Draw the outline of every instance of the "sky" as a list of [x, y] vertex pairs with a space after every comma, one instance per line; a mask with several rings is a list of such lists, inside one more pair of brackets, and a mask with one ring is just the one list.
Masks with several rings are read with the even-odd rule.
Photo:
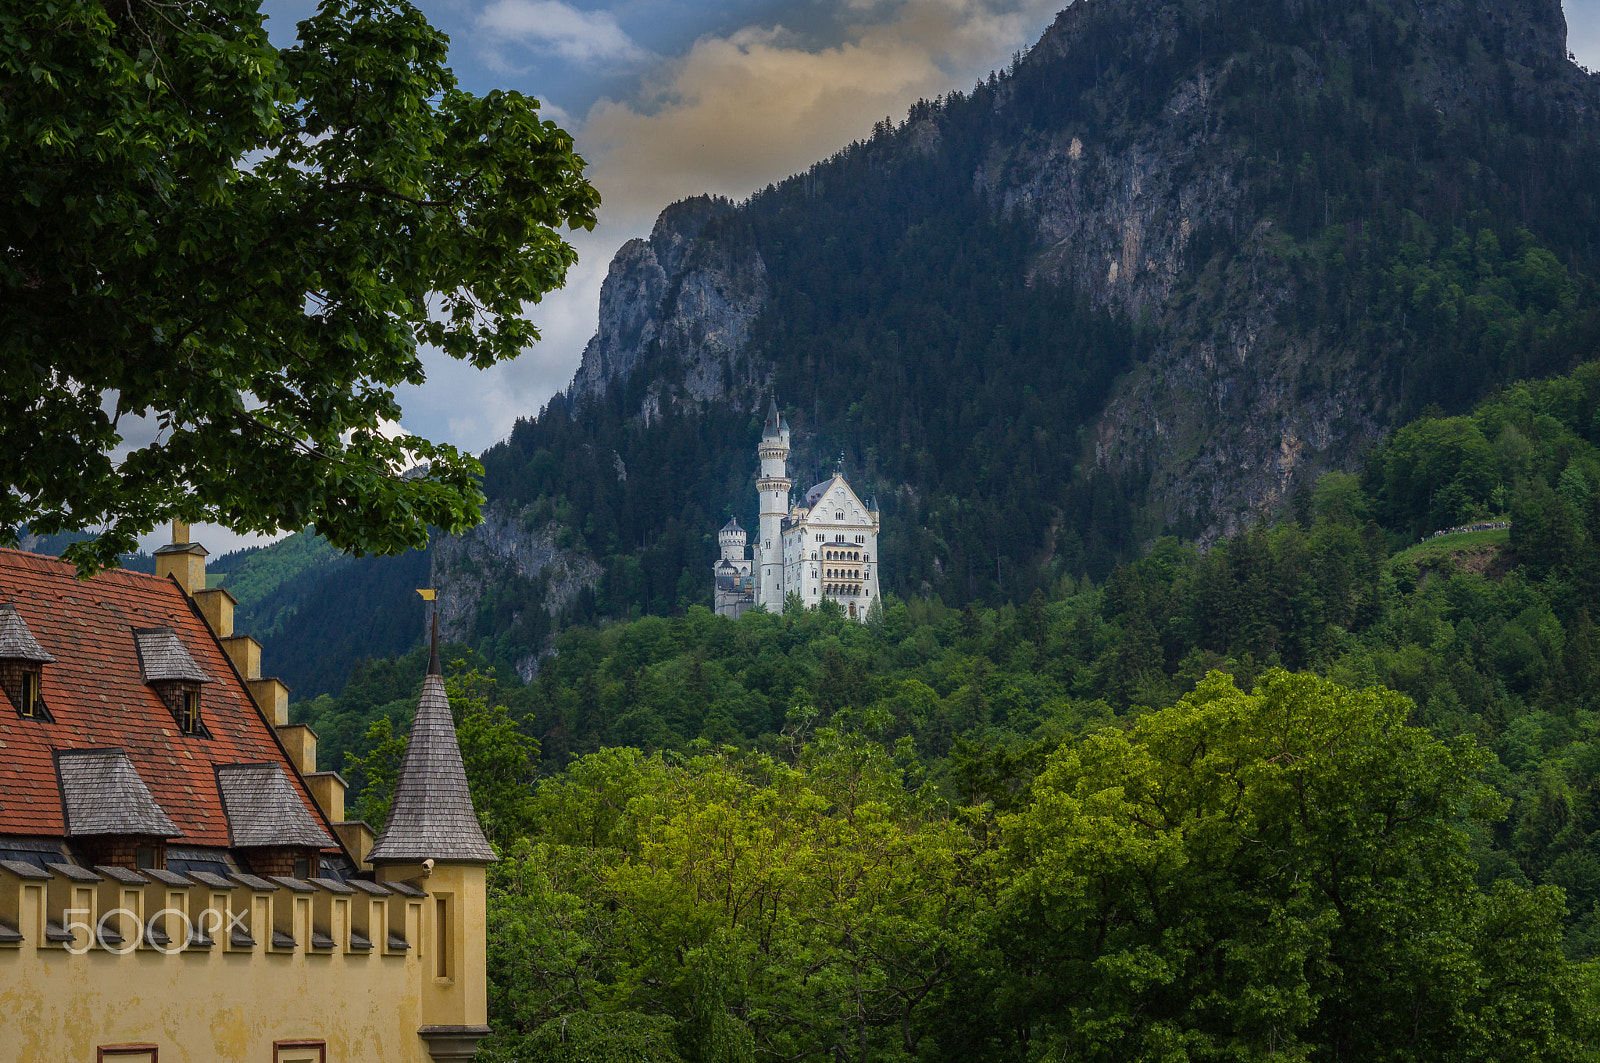
[[[1066, 0], [413, 0], [451, 39], [451, 65], [466, 90], [515, 89], [540, 100], [544, 114], [571, 132], [603, 199], [596, 230], [566, 234], [580, 255], [564, 286], [529, 311], [544, 338], [514, 361], [480, 373], [435, 352], [423, 352], [428, 383], [399, 391], [406, 430], [477, 453], [505, 437], [518, 417], [535, 415], [556, 391], [567, 386], [596, 327], [599, 288], [614, 252], [630, 238], [647, 235], [658, 211], [678, 198], [706, 192], [741, 199], [868, 135], [876, 120], [902, 118], [911, 103], [959, 88], [964, 90], [1037, 40]], [[1565, 0], [1570, 50], [1587, 67], [1600, 70], [1600, 0]], [[314, 9], [314, 0], [265, 0], [269, 31], [280, 46], [293, 43], [295, 23]], [[195, 536], [216, 554], [253, 541], [212, 526], [197, 526]], [[146, 548], [167, 541], [160, 531], [147, 539]]]

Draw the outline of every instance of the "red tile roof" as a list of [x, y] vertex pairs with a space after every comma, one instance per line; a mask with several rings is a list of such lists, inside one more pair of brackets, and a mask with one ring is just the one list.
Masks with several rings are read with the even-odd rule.
[[[6, 699], [0, 696], [0, 834], [63, 837], [65, 830], [53, 749], [123, 748], [158, 803], [184, 834], [173, 842], [186, 846], [228, 847], [229, 834], [215, 775], [215, 765], [281, 763], [314, 820], [334, 833], [214, 636], [173, 580], [117, 570], [80, 582], [71, 566], [47, 557], [0, 548], [0, 601], [12, 601], [38, 643], [57, 659], [43, 666], [42, 697], [54, 722], [20, 718]], [[159, 694], [142, 682], [133, 630], [171, 626], [200, 669], [215, 681], [203, 687], [202, 718], [210, 738], [183, 734]]]

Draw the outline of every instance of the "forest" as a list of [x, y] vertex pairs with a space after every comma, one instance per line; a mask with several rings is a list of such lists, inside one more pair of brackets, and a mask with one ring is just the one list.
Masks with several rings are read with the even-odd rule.
[[[1591, 610], [1600, 577], [1600, 363], [1558, 378], [1506, 388], [1459, 417], [1430, 412], [1393, 434], [1355, 474], [1326, 474], [1284, 516], [1206, 550], [1170, 537], [1095, 581], [1058, 553], [1023, 604], [945, 606], [937, 597], [896, 598], [864, 625], [827, 608], [721, 619], [705, 609], [564, 631], [533, 683], [521, 683], [464, 646], [448, 680], [478, 811], [503, 857], [492, 873], [493, 1056], [499, 1059], [976, 1059], [1453, 1058], [1591, 1058], [1600, 924], [1600, 642]], [[344, 691], [295, 706], [350, 777], [362, 815], [381, 823], [423, 666], [416, 654], [363, 664]]]
[[[797, 482], [845, 455], [852, 482], [883, 505], [883, 567], [902, 599], [932, 593], [948, 603], [1022, 601], [1049, 585], [1037, 561], [1066, 547], [1096, 584], [1162, 534], [1194, 539], [1215, 514], [1167, 512], [1152, 505], [1148, 470], [1100, 468], [1086, 434], [1119, 379], [1165, 344], [1199, 344], [1227, 331], [1228, 306], [1216, 301], [1255, 226], [1272, 227], [1271, 255], [1292, 287], [1281, 325], [1324, 346], [1298, 397], [1311, 401], [1341, 375], [1372, 380], [1363, 415], [1390, 430], [1433, 410], [1461, 416], [1498, 387], [1563, 373], [1600, 355], [1600, 205], [1592, 175], [1600, 169], [1600, 142], [1557, 70], [1539, 70], [1536, 92], [1487, 25], [1468, 25], [1446, 41], [1424, 41], [1426, 17], [1405, 5], [1228, 1], [1173, 15], [1183, 29], [1145, 48], [1147, 11], [1138, 4], [1100, 5], [1068, 53], [1039, 49], [981, 84], [915, 105], [903, 119], [741, 204], [715, 203], [697, 241], [739, 259], [759, 253], [772, 296], [730, 378], [766, 381], [794, 426]], [[483, 456], [487, 496], [561, 522], [606, 571], [599, 587], [575, 609], [577, 621], [675, 615], [701, 599], [710, 531], [735, 514], [748, 524], [750, 461], [767, 392], [734, 402], [664, 401], [657, 419], [638, 415], [646, 395], [682, 380], [681, 352], [659, 343], [629, 379], [582, 403], [556, 399]], [[1215, 74], [1209, 102], [1247, 197], [1236, 210], [1205, 203], [1168, 304], [1135, 312], [1090, 303], [1080, 277], [1053, 278], [1039, 266], [1048, 244], [1024, 209], [1001, 210], [976, 176], [1057, 138], [1116, 147], [1154, 137], [1164, 109], [1198, 70]], [[1460, 90], [1441, 82], [1440, 61], [1474, 86], [1470, 111], [1447, 112], [1423, 101]], [[1220, 418], [1244, 416], [1243, 383], [1218, 401]]]

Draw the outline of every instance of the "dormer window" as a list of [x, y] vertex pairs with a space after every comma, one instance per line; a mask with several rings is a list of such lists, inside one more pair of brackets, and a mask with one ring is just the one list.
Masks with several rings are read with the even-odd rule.
[[200, 709], [200, 701], [201, 697], [199, 689], [187, 689], [182, 691], [182, 708], [179, 716], [180, 730], [186, 734], [195, 734], [201, 731]]
[[0, 603], [0, 684], [20, 717], [48, 722], [52, 719], [42, 696], [42, 672], [44, 664], [53, 663], [55, 659], [39, 645], [13, 603]]
[[42, 679], [40, 672], [28, 670], [22, 672], [18, 708], [19, 714], [25, 718], [37, 718], [43, 713], [43, 703], [41, 691]]
[[145, 683], [160, 696], [182, 734], [210, 738], [202, 714], [202, 686], [212, 681], [197, 665], [174, 630], [170, 628], [134, 629], [133, 633]]

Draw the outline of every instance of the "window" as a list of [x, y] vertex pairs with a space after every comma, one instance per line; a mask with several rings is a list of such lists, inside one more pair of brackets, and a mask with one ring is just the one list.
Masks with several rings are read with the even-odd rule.
[[179, 722], [181, 731], [185, 734], [196, 734], [200, 732], [200, 691], [191, 689], [182, 691], [181, 709]]
[[20, 703], [18, 707], [21, 715], [27, 718], [35, 718], [41, 715], [42, 705], [42, 699], [40, 694], [41, 680], [40, 673], [32, 671], [23, 671], [22, 676]]
[[836, 511], [836, 520], [840, 521], [844, 520], [844, 515], [843, 511]]
[[449, 906], [446, 898], [435, 898], [436, 951], [436, 979], [450, 979], [449, 948], [450, 943], [449, 926]]
[[293, 877], [300, 879], [306, 879], [311, 877], [312, 872], [311, 861], [308, 856], [298, 856], [294, 858], [293, 867]]
[[119, 1063], [159, 1063], [158, 1045], [153, 1044], [122, 1044], [118, 1045], [102, 1045], [96, 1047], [96, 1063], [105, 1063], [108, 1059]]
[[156, 869], [158, 865], [158, 852], [154, 846], [135, 846], [135, 863], [136, 869], [143, 870]]
[[273, 1063], [326, 1063], [326, 1042], [321, 1040], [287, 1040], [274, 1042], [274, 1050]]

